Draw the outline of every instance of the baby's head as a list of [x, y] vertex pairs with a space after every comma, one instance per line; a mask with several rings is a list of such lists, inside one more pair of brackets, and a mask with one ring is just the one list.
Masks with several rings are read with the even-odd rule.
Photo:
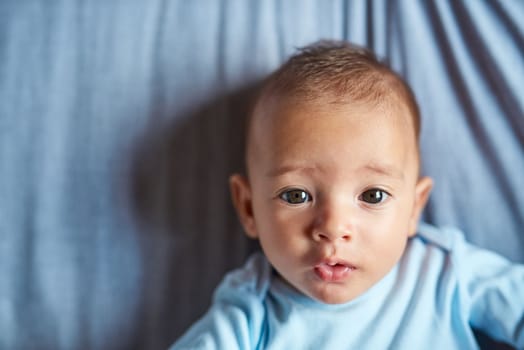
[[325, 303], [342, 303], [350, 301], [362, 294], [384, 277], [400, 259], [409, 237], [415, 233], [419, 216], [429, 195], [432, 185], [430, 178], [419, 178], [418, 136], [420, 127], [418, 107], [411, 91], [401, 78], [363, 49], [339, 42], [320, 42], [301, 50], [268, 78], [258, 99], [249, 123], [247, 142], [247, 176], [236, 174], [231, 177], [230, 182], [233, 200], [243, 226], [249, 237], [258, 238], [266, 257], [282, 278], [302, 293]]

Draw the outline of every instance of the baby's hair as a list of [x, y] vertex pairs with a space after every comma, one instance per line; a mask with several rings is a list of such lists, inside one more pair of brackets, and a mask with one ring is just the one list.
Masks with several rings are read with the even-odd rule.
[[402, 103], [407, 107], [413, 119], [413, 124], [417, 141], [420, 133], [420, 118], [418, 106], [412, 91], [402, 78], [381, 61], [370, 50], [342, 41], [328, 41], [324, 40], [299, 49], [297, 53], [288, 59], [281, 67], [268, 77], [261, 92], [257, 104], [262, 102], [269, 98], [295, 98], [305, 101], [314, 101], [320, 99], [328, 99], [330, 103], [339, 104], [364, 102], [379, 106], [384, 105], [392, 106]]

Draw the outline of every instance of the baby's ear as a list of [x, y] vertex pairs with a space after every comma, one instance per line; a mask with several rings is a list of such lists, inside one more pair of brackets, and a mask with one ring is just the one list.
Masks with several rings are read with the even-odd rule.
[[411, 219], [410, 217], [409, 235], [410, 237], [416, 234], [417, 230], [418, 222], [421, 214], [429, 198], [433, 185], [433, 180], [428, 177], [423, 177], [418, 180], [415, 189], [415, 199]]
[[252, 238], [257, 238], [258, 235], [256, 229], [252, 205], [252, 198], [251, 189], [248, 180], [243, 176], [239, 174], [233, 174], [229, 179], [230, 191], [233, 203], [240, 221], [247, 235]]

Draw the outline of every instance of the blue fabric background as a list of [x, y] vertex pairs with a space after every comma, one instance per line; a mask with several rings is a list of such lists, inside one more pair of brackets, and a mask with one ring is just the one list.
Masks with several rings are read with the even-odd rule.
[[433, 223], [457, 226], [464, 230], [469, 240], [501, 253], [516, 261], [524, 262], [524, 2], [519, 0], [467, 1], [356, 0], [352, 1], [134, 0], [2, 0], [0, 10], [0, 349], [165, 349], [207, 307], [212, 290], [226, 270], [239, 265], [256, 246], [244, 237], [228, 199], [227, 174], [242, 168], [243, 122], [251, 96], [261, 78], [279, 65], [296, 48], [321, 38], [346, 39], [373, 49], [403, 75], [415, 90], [423, 115], [422, 147], [424, 172], [434, 177], [436, 186], [424, 218]]

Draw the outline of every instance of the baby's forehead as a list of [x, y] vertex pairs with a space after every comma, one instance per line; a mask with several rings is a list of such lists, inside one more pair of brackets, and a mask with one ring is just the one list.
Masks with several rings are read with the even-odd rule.
[[259, 179], [264, 174], [280, 173], [276, 169], [286, 169], [297, 167], [311, 170], [316, 168], [317, 173], [334, 179], [346, 177], [350, 174], [357, 177], [365, 173], [363, 169], [375, 168], [380, 169], [393, 169], [392, 173], [402, 172], [409, 179], [416, 178], [419, 171], [419, 154], [414, 131], [408, 116], [380, 107], [365, 104], [351, 105], [307, 104], [290, 104], [273, 106], [266, 111], [260, 111], [252, 131], [247, 151], [247, 173], [250, 179]]
[[[274, 143], [280, 144], [280, 139], [292, 137], [297, 140], [307, 138], [313, 134], [316, 139], [321, 141], [330, 135], [315, 133], [315, 118], [322, 118], [325, 125], [345, 127], [345, 118], [339, 117], [358, 118], [364, 127], [360, 129], [364, 134], [368, 129], [371, 133], [373, 128], [386, 128], [392, 132], [400, 133], [399, 137], [406, 140], [411, 139], [410, 148], [415, 155], [417, 162], [419, 157], [418, 140], [415, 129], [413, 119], [408, 108], [398, 101], [385, 102], [377, 104], [366, 101], [352, 101], [348, 102], [334, 101], [329, 99], [313, 100], [289, 98], [273, 100], [257, 106], [252, 117], [250, 129], [248, 133], [247, 146], [247, 154], [248, 168], [258, 162], [264, 154], [275, 147]], [[310, 135], [301, 135], [293, 132], [298, 124], [307, 125], [311, 122]], [[383, 123], [384, 118], [393, 121], [393, 123]], [[278, 150], [286, 153], [286, 150]]]

